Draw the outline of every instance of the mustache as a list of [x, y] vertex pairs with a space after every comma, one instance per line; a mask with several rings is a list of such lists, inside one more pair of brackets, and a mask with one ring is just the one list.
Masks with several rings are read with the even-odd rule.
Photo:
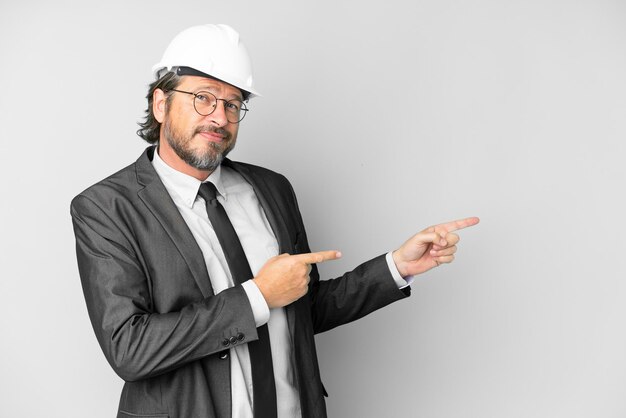
[[230, 133], [224, 129], [219, 127], [212, 126], [208, 125], [210, 126], [200, 126], [196, 127], [194, 131], [194, 135], [200, 133], [205, 132], [209, 132], [216, 133], [222, 136], [226, 140], [230, 139]]

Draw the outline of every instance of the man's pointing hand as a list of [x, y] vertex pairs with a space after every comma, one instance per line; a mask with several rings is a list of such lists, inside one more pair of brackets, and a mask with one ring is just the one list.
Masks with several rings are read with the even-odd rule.
[[454, 259], [454, 254], [457, 249], [456, 245], [459, 241], [459, 236], [452, 232], [475, 225], [479, 222], [479, 218], [475, 217], [466, 218], [436, 225], [427, 228], [412, 237], [403, 244], [400, 248], [393, 252], [392, 256], [397, 268], [402, 277], [419, 274], [429, 270], [443, 263], [451, 263]]
[[293, 302], [306, 294], [308, 290], [309, 279], [309, 274], [311, 270], [311, 264], [319, 263], [340, 258], [342, 253], [336, 251], [320, 251], [320, 252], [290, 255], [285, 253], [271, 258], [267, 261], [253, 280], [261, 292], [270, 308], [283, 307]]

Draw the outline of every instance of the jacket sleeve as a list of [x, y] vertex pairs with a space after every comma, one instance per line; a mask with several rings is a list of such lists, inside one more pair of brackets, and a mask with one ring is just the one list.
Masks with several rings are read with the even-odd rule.
[[258, 338], [251, 308], [245, 292], [241, 286], [232, 287], [218, 294], [185, 306], [177, 312], [158, 313], [153, 310], [150, 282], [126, 235], [122, 233], [113, 220], [89, 198], [80, 195], [72, 201], [71, 212], [75, 236], [79, 272], [91, 322], [100, 345], [107, 359], [117, 374], [126, 381], [135, 381], [164, 373], [201, 358]]
[[[410, 296], [410, 287], [399, 289], [390, 272], [384, 254], [383, 254], [361, 264], [353, 270], [345, 273], [340, 277], [329, 280], [320, 280], [317, 266], [313, 265], [311, 270], [308, 296], [310, 301], [311, 316], [315, 333], [320, 333], [363, 317], [372, 312], [400, 299]], [[310, 252], [304, 225], [293, 188], [289, 185], [291, 191], [293, 204], [298, 227], [298, 252], [305, 253]]]

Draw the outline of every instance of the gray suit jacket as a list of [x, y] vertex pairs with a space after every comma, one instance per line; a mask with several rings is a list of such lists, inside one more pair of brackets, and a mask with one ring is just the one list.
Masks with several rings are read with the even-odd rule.
[[[240, 284], [214, 295], [201, 251], [182, 217], [151, 164], [155, 147], [148, 147], [136, 162], [89, 188], [74, 198], [71, 204], [79, 271], [90, 318], [99, 343], [110, 365], [125, 382], [120, 400], [118, 417], [157, 417], [186, 418], [231, 417], [231, 408], [229, 347], [258, 339], [251, 306]], [[293, 347], [292, 359], [304, 417], [326, 417], [325, 391], [321, 382], [313, 335], [354, 320], [409, 294], [409, 288], [399, 290], [389, 272], [383, 254], [334, 280], [320, 281], [317, 269], [313, 266], [308, 294], [285, 308]], [[278, 241], [281, 254], [310, 252], [304, 227], [292, 187], [284, 176], [263, 168], [226, 159], [223, 163], [240, 173], [254, 188]], [[230, 338], [242, 334], [245, 339]]]

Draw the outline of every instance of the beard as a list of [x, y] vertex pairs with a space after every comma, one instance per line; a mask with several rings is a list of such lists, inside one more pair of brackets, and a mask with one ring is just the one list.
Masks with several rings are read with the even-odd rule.
[[[235, 147], [235, 141], [230, 133], [223, 129], [212, 126], [198, 126], [188, 135], [178, 131], [172, 126], [170, 119], [167, 116], [163, 124], [165, 138], [169, 145], [182, 160], [189, 165], [199, 170], [214, 171], [228, 154]], [[190, 144], [195, 135], [202, 132], [212, 132], [217, 133], [223, 136], [223, 140], [219, 143], [213, 142], [207, 142], [205, 147], [193, 148]]]

